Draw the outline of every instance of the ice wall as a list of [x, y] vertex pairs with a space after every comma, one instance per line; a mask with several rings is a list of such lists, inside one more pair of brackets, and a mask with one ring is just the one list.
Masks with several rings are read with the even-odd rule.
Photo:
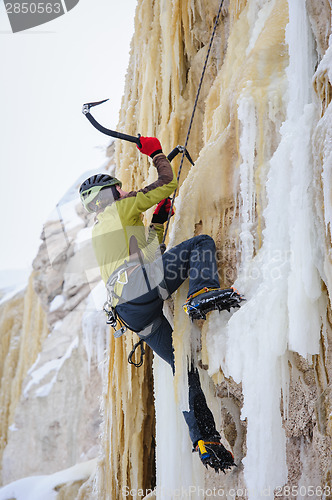
[[[217, 242], [219, 271], [222, 286], [236, 285], [247, 296], [247, 302], [237, 314], [211, 314], [201, 329], [202, 350], [198, 362], [216, 382], [215, 391], [221, 401], [221, 410], [216, 410], [223, 436], [233, 448], [241, 468], [228, 474], [220, 484], [246, 486], [248, 498], [273, 498], [275, 489], [285, 486], [320, 486], [328, 484], [331, 436], [330, 413], [331, 340], [329, 295], [331, 275], [330, 246], [330, 122], [329, 103], [331, 97], [329, 35], [331, 31], [331, 10], [328, 2], [273, 0], [230, 1], [224, 7], [189, 145], [195, 164], [191, 169], [185, 162], [169, 243], [173, 245], [196, 234], [209, 233]], [[159, 136], [166, 152], [184, 141], [203, 62], [219, 2], [156, 2], [141, 0], [137, 7], [135, 32], [119, 127], [128, 133]], [[175, 450], [167, 444], [160, 430], [168, 425], [176, 436], [182, 436], [181, 417], [165, 418], [164, 399], [170, 400], [173, 393], [178, 409], [186, 406], [184, 389], [186, 358], [190, 353], [190, 340], [196, 335], [183, 315], [181, 306], [186, 296], [186, 285], [174, 295], [174, 341], [177, 369], [173, 387], [164, 388], [163, 366], [155, 365], [157, 428], [157, 498], [161, 498], [162, 486], [173, 485], [173, 492], [184, 483], [205, 485], [195, 473], [195, 459], [188, 456], [188, 440]], [[128, 143], [117, 143], [117, 172], [129, 190], [155, 178], [155, 172], [148, 160], [140, 158]], [[186, 464], [185, 475], [179, 478], [175, 464]], [[214, 394], [208, 391], [209, 403], [213, 405]], [[313, 444], [310, 452], [305, 443], [309, 441]], [[206, 485], [213, 484], [209, 475]]]

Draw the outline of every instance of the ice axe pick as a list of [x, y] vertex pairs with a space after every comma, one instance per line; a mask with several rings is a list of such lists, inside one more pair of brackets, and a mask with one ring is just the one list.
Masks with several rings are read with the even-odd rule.
[[95, 106], [99, 105], [109, 100], [110, 99], [106, 99], [101, 101], [87, 103], [83, 105], [82, 112], [94, 127], [105, 135], [135, 143], [140, 147], [142, 147], [140, 140], [141, 134], [138, 134], [138, 137], [132, 136], [108, 129], [103, 126], [99, 123], [97, 121], [91, 114], [90, 109]]

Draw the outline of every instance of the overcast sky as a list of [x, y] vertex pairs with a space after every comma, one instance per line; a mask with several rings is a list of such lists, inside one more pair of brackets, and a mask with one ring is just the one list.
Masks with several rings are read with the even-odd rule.
[[19, 269], [29, 267], [38, 250], [42, 225], [61, 197], [81, 174], [102, 164], [108, 138], [93, 128], [81, 113], [82, 103], [108, 98], [112, 99], [93, 113], [108, 128], [116, 128], [126, 72], [128, 64], [130, 41], [132, 36], [136, 0], [80, 0], [77, 6], [65, 15], [46, 24], [20, 33], [12, 34], [4, 6], [0, 0], [0, 49], [1, 67], [0, 90], [1, 143], [0, 148], [1, 180], [1, 223], [0, 270]]

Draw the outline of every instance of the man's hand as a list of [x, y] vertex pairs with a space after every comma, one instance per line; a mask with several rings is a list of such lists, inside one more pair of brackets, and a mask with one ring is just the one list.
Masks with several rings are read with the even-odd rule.
[[153, 137], [142, 137], [141, 135], [140, 140], [142, 146], [140, 148], [137, 144], [138, 149], [144, 154], [148, 155], [152, 158], [156, 155], [160, 153], [162, 153], [162, 148], [160, 142], [157, 138]]
[[[153, 216], [151, 222], [152, 224], [156, 223], [157, 224], [161, 224], [165, 223], [168, 219], [169, 213], [171, 209], [171, 200], [169, 197], [159, 202], [153, 214]], [[171, 216], [174, 215], [174, 211], [172, 208], [172, 212]]]

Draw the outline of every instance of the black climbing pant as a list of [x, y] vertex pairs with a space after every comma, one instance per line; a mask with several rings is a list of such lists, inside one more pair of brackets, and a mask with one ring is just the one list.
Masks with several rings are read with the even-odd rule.
[[[172, 338], [172, 328], [168, 321], [163, 314], [163, 297], [170, 295], [179, 288], [184, 281], [189, 278], [189, 296], [204, 287], [219, 288], [219, 283], [215, 252], [216, 252], [214, 240], [209, 235], [199, 235], [181, 243], [163, 254], [159, 259], [159, 263], [145, 264], [143, 271], [140, 266], [130, 274], [128, 282], [123, 288], [120, 302], [116, 307], [116, 311], [126, 324], [142, 338], [153, 350], [157, 354], [169, 364], [175, 372]], [[189, 411], [183, 413], [188, 426], [191, 439], [194, 445], [199, 439], [216, 438], [221, 437], [216, 429], [212, 414], [208, 407], [201, 387], [197, 370], [191, 368], [188, 372], [189, 392]], [[155, 269], [162, 269], [162, 275], [157, 280]]]

